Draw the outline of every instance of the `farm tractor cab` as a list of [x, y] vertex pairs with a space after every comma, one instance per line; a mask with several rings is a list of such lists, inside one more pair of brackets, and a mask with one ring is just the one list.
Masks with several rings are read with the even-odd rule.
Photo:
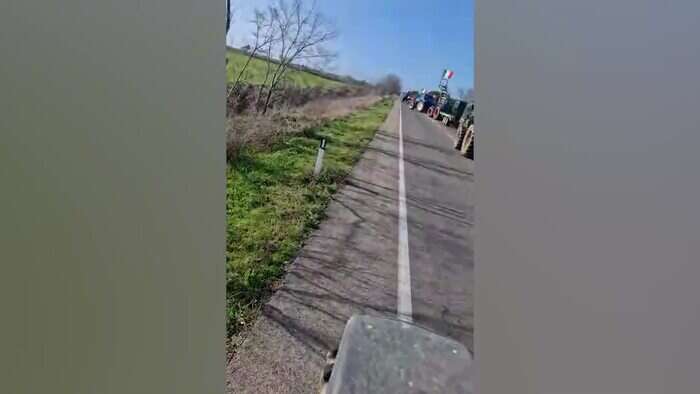
[[409, 109], [418, 111], [419, 112], [426, 113], [430, 107], [431, 108], [435, 106], [439, 98], [439, 92], [429, 92], [423, 91], [423, 92], [408, 100], [409, 105]]

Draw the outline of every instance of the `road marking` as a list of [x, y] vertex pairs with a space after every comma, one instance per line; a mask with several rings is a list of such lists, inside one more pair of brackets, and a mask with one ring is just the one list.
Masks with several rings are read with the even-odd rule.
[[398, 266], [397, 311], [399, 319], [403, 320], [407, 322], [412, 322], [412, 303], [411, 288], [410, 265], [408, 238], [408, 233], [404, 168], [404, 157], [401, 102], [399, 105], [399, 230], [398, 253]]

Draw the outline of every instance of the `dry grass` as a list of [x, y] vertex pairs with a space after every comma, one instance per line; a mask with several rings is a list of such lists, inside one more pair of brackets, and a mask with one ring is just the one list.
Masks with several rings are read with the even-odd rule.
[[276, 112], [265, 115], [250, 114], [240, 115], [227, 119], [227, 160], [232, 163], [240, 154], [241, 150], [245, 148], [264, 149], [268, 148], [278, 141], [286, 135], [299, 133], [306, 129], [314, 126], [319, 121], [293, 113]]
[[285, 136], [298, 134], [307, 129], [320, 125], [323, 121], [342, 117], [359, 110], [368, 108], [382, 99], [377, 95], [365, 95], [367, 96], [340, 98], [322, 98], [313, 100], [302, 106], [292, 110], [284, 108], [277, 109], [265, 115], [246, 113], [227, 118], [227, 160], [232, 163], [240, 154], [244, 147], [263, 150], [269, 148]]
[[[376, 90], [370, 86], [355, 86], [345, 85], [339, 88], [330, 89], [319, 87], [302, 88], [295, 86], [286, 85], [277, 89], [270, 104], [269, 110], [286, 111], [303, 106], [313, 101], [324, 99], [334, 99], [366, 96], [375, 94]], [[259, 112], [255, 103], [262, 104], [262, 101], [258, 103], [258, 96], [264, 93], [258, 85], [244, 83], [239, 85], [233, 90], [233, 85], [229, 84], [227, 87], [227, 102], [227, 116], [234, 116], [254, 112]]]
[[312, 101], [299, 109], [298, 112], [310, 118], [320, 118], [325, 119], [341, 117], [361, 109], [365, 109], [379, 101], [381, 97], [377, 95], [368, 95], [364, 96], [335, 99], [324, 98]]

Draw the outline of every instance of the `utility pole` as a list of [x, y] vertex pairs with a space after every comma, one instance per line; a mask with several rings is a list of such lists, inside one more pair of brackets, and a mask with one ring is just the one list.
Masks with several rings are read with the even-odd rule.
[[230, 0], [226, 0], [226, 34], [227, 36], [230, 29], [231, 21], [231, 11], [230, 6], [231, 8]]

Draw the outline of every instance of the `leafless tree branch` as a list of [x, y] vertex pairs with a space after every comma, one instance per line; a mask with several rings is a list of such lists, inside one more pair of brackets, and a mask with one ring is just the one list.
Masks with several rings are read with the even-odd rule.
[[317, 61], [327, 64], [334, 58], [335, 54], [324, 49], [323, 45], [338, 37], [338, 33], [334, 28], [317, 9], [317, 4], [315, 0], [310, 0], [310, 5], [306, 6], [304, 0], [292, 0], [290, 4], [285, 0], [278, 0], [275, 6], [270, 8], [270, 14], [276, 16], [274, 20], [279, 40], [271, 46], [276, 61], [265, 83], [266, 94], [264, 101], [259, 107], [261, 112], [265, 113], [269, 107], [275, 91], [286, 78], [290, 66], [300, 62]]
[[274, 13], [255, 10], [254, 17], [251, 23], [255, 24], [255, 30], [253, 34], [253, 44], [250, 49], [246, 61], [238, 73], [235, 81], [229, 93], [229, 97], [239, 86], [247, 69], [253, 58], [255, 58], [258, 53], [266, 48], [271, 48], [277, 37], [274, 19]]

